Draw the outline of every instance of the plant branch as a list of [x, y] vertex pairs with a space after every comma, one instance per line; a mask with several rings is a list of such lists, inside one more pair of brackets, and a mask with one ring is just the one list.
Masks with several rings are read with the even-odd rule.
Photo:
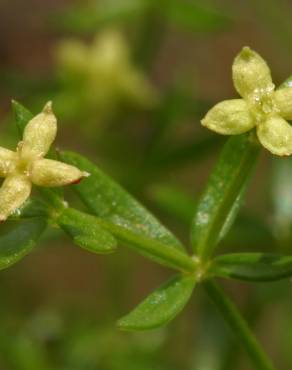
[[227, 297], [222, 289], [213, 281], [210, 280], [203, 283], [206, 291], [210, 298], [216, 306], [221, 313], [225, 320], [229, 325], [232, 330], [245, 349], [254, 365], [254, 368], [258, 370], [275, 370], [273, 365], [261, 347], [257, 340], [253, 334], [250, 330], [246, 322], [232, 301]]

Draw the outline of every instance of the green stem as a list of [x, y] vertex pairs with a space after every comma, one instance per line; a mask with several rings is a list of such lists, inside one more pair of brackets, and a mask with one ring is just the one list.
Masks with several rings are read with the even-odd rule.
[[188, 273], [194, 273], [197, 268], [197, 263], [187, 254], [182, 250], [164, 244], [154, 239], [148, 238], [142, 235], [136, 234], [129, 229], [112, 223], [108, 221], [99, 219], [100, 225], [126, 246], [132, 249], [146, 257], [151, 259], [160, 264]]
[[140, 24], [140, 33], [138, 33], [137, 46], [135, 52], [135, 59], [138, 64], [146, 70], [150, 70], [154, 61], [164, 36], [164, 25], [161, 18], [157, 12], [154, 1], [152, 6], [150, 2], [148, 11], [145, 15], [143, 20]]
[[230, 326], [234, 333], [245, 349], [253, 363], [255, 369], [260, 370], [275, 370], [273, 365], [261, 347], [257, 340], [253, 334], [250, 330], [247, 324], [234, 304], [225, 294], [223, 290], [213, 281], [209, 280], [209, 281], [203, 283], [204, 286], [208, 294], [211, 299], [223, 316], [226, 321]]

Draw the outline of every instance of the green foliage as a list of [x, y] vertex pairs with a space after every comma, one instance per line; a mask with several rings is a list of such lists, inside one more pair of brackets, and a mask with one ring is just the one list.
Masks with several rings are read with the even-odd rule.
[[259, 253], [236, 253], [232, 254], [228, 254], [216, 257], [212, 263], [209, 272], [217, 276], [228, 278], [233, 278], [241, 280], [254, 281], [274, 281], [291, 277], [292, 275], [292, 256], [287, 256]]
[[22, 105], [16, 101], [13, 100], [12, 103], [12, 107], [16, 124], [18, 129], [19, 135], [21, 137], [22, 137], [24, 129], [27, 123], [33, 118], [33, 114]]
[[[225, 144], [219, 159], [199, 200], [183, 193], [180, 189], [165, 183], [161, 186], [151, 187], [150, 194], [160, 207], [187, 224], [192, 215], [191, 240], [195, 255], [188, 255], [186, 246], [137, 200], [87, 158], [73, 152], [61, 152], [57, 154], [64, 161], [90, 173], [91, 175], [73, 188], [87, 210], [74, 209], [74, 197], [69, 207], [63, 193], [50, 189], [40, 190], [37, 197], [32, 198], [12, 217], [14, 224], [0, 236], [0, 268], [5, 268], [18, 261], [32, 250], [48, 224], [64, 231], [76, 245], [91, 252], [104, 254], [114, 252], [118, 245], [127, 247], [159, 264], [178, 271], [177, 275], [152, 293], [130, 313], [117, 323], [122, 330], [145, 330], [161, 327], [178, 315], [190, 299], [196, 285], [202, 285], [245, 347], [257, 369], [269, 370], [273, 367], [231, 300], [214, 283], [214, 278], [236, 279], [253, 282], [269, 282], [292, 277], [292, 256], [258, 252], [231, 253], [213, 256], [214, 252], [224, 240], [240, 210], [251, 174], [259, 154], [260, 149], [254, 132], [229, 138]], [[144, 162], [151, 175], [180, 164], [200, 159], [217, 147], [220, 142], [215, 136], [206, 136], [192, 139], [186, 144], [164, 149], [165, 133], [169, 124], [173, 127], [178, 117], [183, 117], [187, 109], [181, 101], [178, 107], [179, 97], [175, 96], [158, 109], [156, 119], [165, 120], [157, 130], [154, 145], [149, 147], [149, 157]], [[222, 25], [220, 15], [191, 2], [181, 2], [172, 0], [168, 7], [155, 5], [167, 20], [191, 30], [207, 30]], [[277, 163], [274, 202], [276, 221], [274, 227], [280, 234], [287, 228], [288, 242], [291, 223], [291, 211], [284, 207], [290, 204], [281, 194], [290, 191], [289, 161]], [[112, 13], [105, 14], [103, 20], [97, 19], [93, 13], [87, 27], [121, 17], [134, 16], [153, 9], [149, 6], [127, 11], [111, 8]], [[18, 129], [20, 134], [33, 115], [19, 103], [13, 101], [13, 108]], [[232, 240], [235, 248], [237, 235], [243, 235], [245, 243], [249, 235], [255, 238], [256, 232], [246, 230], [259, 227], [251, 218], [246, 217], [244, 226]], [[264, 235], [272, 236], [263, 226], [259, 239]], [[291, 87], [291, 77], [281, 87]], [[33, 345], [25, 344], [29, 351], [33, 349]]]
[[46, 226], [46, 222], [43, 218], [37, 217], [39, 218], [32, 218], [18, 222], [12, 226], [10, 230], [2, 232], [0, 236], [0, 269], [6, 268], [12, 265], [20, 260], [26, 255], [32, 251], [40, 237], [45, 230]]
[[113, 223], [129, 230], [136, 234], [150, 238], [175, 248], [183, 250], [183, 246], [173, 234], [161, 225], [159, 221], [130, 195], [86, 158], [78, 154], [70, 152], [62, 152], [60, 155], [63, 160], [70, 164], [78, 166], [82, 170], [89, 172], [91, 176], [79, 184], [74, 188], [91, 212], [100, 217]]
[[69, 152], [63, 152], [59, 154], [63, 160], [70, 164], [76, 165], [81, 169], [90, 173], [92, 175], [84, 181], [74, 187], [74, 189], [91, 212], [103, 220], [102, 225], [121, 242], [129, 247], [133, 248], [140, 253], [166, 266], [187, 271], [194, 271], [195, 265], [193, 261], [187, 255], [184, 251], [182, 244], [150, 213], [116, 183], [100, 170], [90, 161], [78, 154]]
[[151, 329], [162, 326], [171, 320], [182, 310], [189, 299], [195, 286], [196, 280], [194, 276], [185, 275], [178, 275], [153, 292], [128, 315], [119, 320], [118, 325], [122, 330], [140, 330]]
[[61, 228], [73, 239], [74, 243], [83, 248], [95, 253], [109, 253], [114, 251], [116, 247], [116, 241], [112, 235], [103, 228], [101, 226], [97, 218], [72, 208], [65, 208], [56, 216], [56, 221]]
[[247, 134], [231, 137], [226, 143], [216, 166], [211, 175], [206, 188], [198, 204], [192, 226], [191, 235], [193, 245], [198, 254], [204, 259], [210, 256], [216, 245], [225, 235], [231, 226], [236, 216], [241, 205], [246, 185], [258, 154], [260, 150], [253, 132]]

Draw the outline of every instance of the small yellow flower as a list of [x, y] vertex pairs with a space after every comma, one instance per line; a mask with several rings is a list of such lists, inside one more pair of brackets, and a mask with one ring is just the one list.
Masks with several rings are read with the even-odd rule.
[[90, 107], [98, 105], [98, 109], [109, 106], [108, 110], [114, 106], [117, 101], [124, 99], [145, 107], [152, 106], [156, 99], [156, 92], [147, 79], [142, 71], [138, 69], [131, 60], [130, 50], [126, 40], [121, 33], [116, 30], [108, 29], [96, 35], [92, 43], [88, 45], [81, 41], [75, 39], [62, 41], [57, 50], [56, 58], [63, 75], [75, 79], [78, 92]]
[[202, 121], [202, 125], [220, 134], [229, 135], [241, 134], [255, 127], [257, 134], [259, 140], [264, 147], [274, 154], [282, 156], [287, 156], [292, 154], [292, 128], [286, 120], [292, 119], [292, 87], [286, 87], [275, 91], [275, 86], [272, 81], [270, 70], [268, 66], [261, 56], [248, 47], [244, 47], [234, 60], [232, 70], [234, 86], [242, 99], [234, 99], [221, 102], [214, 106], [206, 115]]
[[57, 130], [57, 121], [55, 115], [53, 114], [51, 102], [48, 102], [45, 106], [42, 112], [36, 116], [29, 122], [25, 128], [23, 136], [23, 140], [18, 143], [16, 152], [0, 147], [0, 176], [5, 178], [0, 191], [0, 221], [4, 221], [23, 204], [30, 195], [32, 184], [53, 187], [76, 183], [90, 174], [81, 171], [76, 167], [57, 161], [43, 158], [47, 153], [51, 145], [55, 138]]

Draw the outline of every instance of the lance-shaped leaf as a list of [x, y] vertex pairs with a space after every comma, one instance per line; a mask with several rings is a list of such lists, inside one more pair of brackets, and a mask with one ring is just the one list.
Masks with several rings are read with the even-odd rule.
[[271, 254], [255, 253], [235, 253], [233, 254], [228, 254], [217, 257], [214, 259], [209, 269], [209, 274], [221, 277], [239, 279], [239, 280], [256, 281], [274, 281], [291, 277], [292, 275], [292, 256], [287, 256]]
[[19, 132], [19, 136], [22, 137], [23, 135], [24, 130], [28, 122], [33, 118], [33, 114], [22, 105], [19, 103], [13, 100], [12, 103], [12, 107], [15, 118], [16, 124]]
[[106, 230], [101, 226], [96, 217], [84, 213], [72, 208], [64, 208], [64, 210], [57, 216], [56, 220], [59, 226], [73, 239], [74, 243], [83, 248], [92, 252], [97, 253], [109, 253], [114, 251], [116, 247], [116, 241], [114, 237]]
[[49, 218], [50, 214], [50, 210], [46, 203], [45, 203], [39, 199], [31, 197], [17, 210], [17, 212], [10, 216], [10, 219], [25, 219], [35, 217]]
[[249, 133], [232, 137], [228, 140], [224, 147], [218, 162], [213, 171], [210, 177], [206, 188], [202, 195], [197, 207], [194, 219], [192, 225], [191, 235], [192, 243], [197, 252], [202, 258], [206, 258], [211, 254], [219, 240], [223, 237], [229, 229], [237, 214], [240, 207], [246, 185], [259, 153], [260, 148], [256, 140], [254, 132]]
[[82, 200], [90, 210], [92, 212], [103, 219], [110, 221], [114, 224], [122, 226], [136, 234], [144, 236], [148, 238], [154, 239], [166, 245], [177, 248], [183, 249], [182, 245], [171, 232], [164, 227], [157, 219], [120, 186], [105, 174], [86, 158], [76, 153], [70, 152], [62, 152], [60, 155], [62, 160], [73, 165], [77, 165], [80, 169], [90, 173], [89, 177], [74, 187]]
[[43, 218], [40, 217], [36, 218], [32, 218], [22, 221], [18, 221], [16, 226], [9, 231], [1, 233], [0, 238], [0, 269], [4, 269], [17, 262], [26, 255], [35, 247], [36, 243], [44, 231], [46, 227], [46, 222]]
[[144, 330], [156, 328], [165, 325], [175, 317], [184, 307], [190, 298], [195, 285], [195, 276], [187, 275], [178, 275], [157, 289], [152, 293], [130, 313], [126, 316], [119, 320], [118, 325], [122, 330]]

